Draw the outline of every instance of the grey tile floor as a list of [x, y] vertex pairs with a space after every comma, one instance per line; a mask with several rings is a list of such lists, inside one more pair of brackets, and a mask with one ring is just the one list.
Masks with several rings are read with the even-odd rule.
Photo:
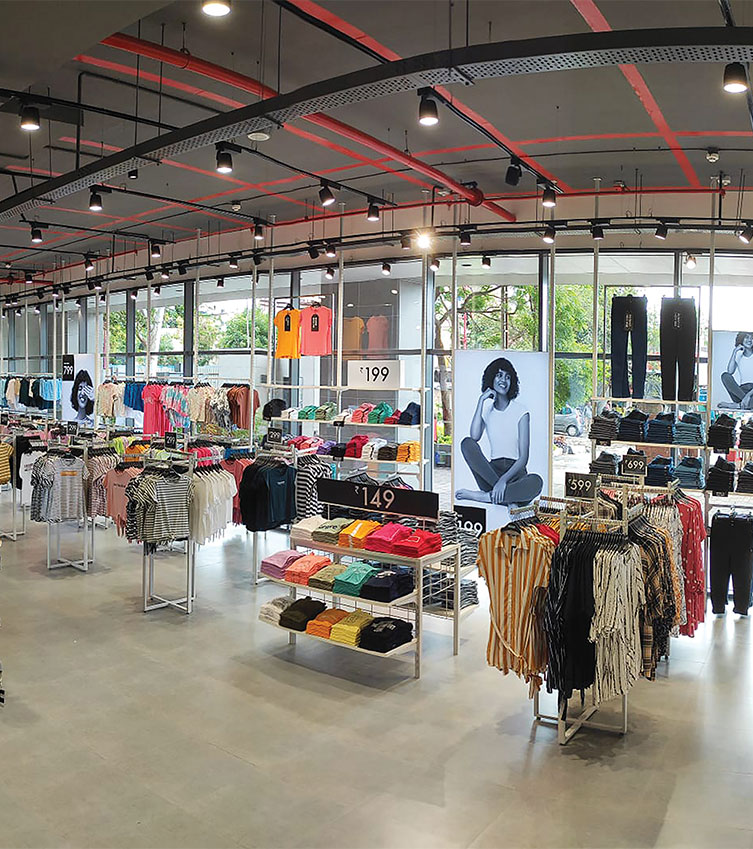
[[[694, 639], [674, 640], [671, 659], [654, 683], [640, 682], [630, 696], [629, 734], [624, 738], [586, 731], [562, 750], [550, 728], [533, 726], [525, 684], [485, 666], [486, 609], [464, 620], [460, 656], [452, 657], [449, 624], [428, 619], [423, 679], [411, 679], [412, 664], [398, 659], [377, 660], [303, 639], [291, 649], [282, 633], [256, 621], [259, 604], [279, 593], [277, 587], [250, 585], [250, 537], [239, 531], [200, 550], [197, 609], [190, 618], [171, 610], [140, 613], [140, 553], [110, 531], [97, 531], [98, 562], [90, 573], [45, 570], [45, 527], [34, 525], [19, 543], [3, 542], [0, 576], [0, 650], [8, 701], [0, 711], [0, 846], [163, 847], [628, 847], [753, 847], [753, 645], [749, 621], [732, 616], [708, 622]], [[180, 556], [159, 560], [159, 589], [179, 590]], [[285, 540], [270, 532], [265, 543], [272, 550]], [[63, 550], [70, 553], [79, 540], [66, 535]]]

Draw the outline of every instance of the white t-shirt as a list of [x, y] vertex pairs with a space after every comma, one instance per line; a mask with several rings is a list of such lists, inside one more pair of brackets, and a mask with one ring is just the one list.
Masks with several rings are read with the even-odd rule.
[[490, 399], [482, 413], [482, 419], [485, 424], [485, 432], [490, 444], [491, 459], [508, 458], [516, 461], [519, 457], [518, 436], [518, 425], [521, 418], [528, 412], [524, 406], [516, 400], [510, 401], [504, 410], [499, 410], [494, 407], [494, 402]]
[[739, 377], [738, 382], [741, 384], [753, 383], [753, 356], [745, 356], [743, 352], [737, 355], [737, 370]]

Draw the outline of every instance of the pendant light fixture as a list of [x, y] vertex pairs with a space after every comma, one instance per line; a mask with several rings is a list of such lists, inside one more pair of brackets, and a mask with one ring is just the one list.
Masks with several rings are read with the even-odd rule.
[[556, 237], [556, 231], [553, 225], [548, 225], [545, 229], [542, 238], [545, 243], [550, 244], [554, 244]]
[[462, 246], [471, 246], [471, 231], [467, 228], [462, 228], [460, 232], [459, 243]]
[[93, 187], [90, 191], [89, 206], [89, 210], [96, 212], [102, 211], [103, 207], [102, 198], [98, 191], [97, 192]]
[[235, 255], [231, 255], [228, 261], [228, 266], [230, 269], [237, 270], [239, 267], [239, 261]]
[[522, 175], [522, 171], [519, 158], [513, 157], [507, 170], [505, 178], [505, 183], [513, 187], [518, 185]]
[[336, 247], [334, 243], [330, 242], [325, 245], [325, 255], [329, 258], [336, 258], [337, 254]]
[[224, 288], [224, 278], [222, 277], [218, 277], [217, 282], [217, 288]]
[[326, 182], [322, 182], [319, 192], [319, 196], [321, 204], [324, 207], [334, 204], [336, 199], [333, 193]]
[[594, 240], [598, 241], [604, 239], [604, 231], [601, 225], [594, 224], [591, 228], [591, 235]]
[[127, 175], [129, 179], [134, 180], [138, 179], [139, 174], [138, 173], [138, 169], [132, 169], [130, 170], [129, 170]]
[[491, 259], [488, 255], [484, 255], [481, 260], [481, 264], [483, 268], [490, 269], [491, 267]]
[[231, 12], [231, 0], [202, 0], [202, 10], [205, 15], [212, 17], [223, 17], [227, 15]]
[[402, 250], [411, 250], [411, 238], [410, 234], [402, 234], [400, 242]]
[[161, 251], [160, 244], [155, 241], [150, 241], [150, 254], [151, 258], [156, 259], [161, 258]]
[[326, 279], [330, 280], [334, 279], [335, 275], [335, 271], [333, 267], [332, 266], [328, 266], [325, 271], [325, 275]]
[[378, 222], [380, 219], [380, 213], [379, 208], [376, 202], [372, 200], [370, 200], [368, 205], [367, 220], [371, 222]]
[[315, 244], [310, 244], [308, 250], [308, 254], [311, 259], [314, 260], [318, 259], [319, 255], [319, 251]]
[[685, 266], [687, 269], [692, 270], [696, 268], [697, 264], [696, 258], [692, 254], [688, 253], [685, 262]]
[[30, 236], [31, 242], [37, 244], [43, 241], [42, 233], [40, 228], [36, 226], [31, 226]]
[[216, 171], [221, 174], [230, 174], [233, 170], [233, 163], [231, 153], [224, 148], [222, 144], [216, 145]]
[[263, 241], [264, 239], [263, 227], [260, 222], [255, 222], [253, 237], [255, 241]]
[[419, 115], [418, 118], [420, 124], [424, 126], [435, 126], [439, 121], [438, 108], [435, 100], [425, 92], [420, 95]]
[[88, 254], [85, 255], [84, 266], [87, 272], [94, 270], [95, 265], [92, 256]]
[[384, 276], [390, 276], [391, 274], [391, 266], [388, 262], [384, 261], [382, 265], [381, 271]]
[[436, 257], [432, 257], [429, 267], [434, 272], [438, 272], [440, 265], [440, 260]]
[[747, 91], [749, 86], [745, 67], [741, 63], [735, 62], [726, 65], [724, 72], [723, 85], [724, 90], [729, 93], [741, 93]]
[[654, 234], [656, 239], [662, 240], [666, 240], [668, 234], [668, 230], [667, 226], [664, 222], [660, 222], [657, 227]]
[[39, 130], [41, 125], [39, 110], [35, 106], [23, 105], [19, 114], [20, 128], [28, 132], [33, 132]]
[[555, 190], [551, 186], [547, 186], [544, 190], [542, 196], [542, 206], [549, 208], [554, 208], [557, 202]]
[[738, 238], [745, 244], [749, 244], [753, 238], [753, 228], [750, 224], [746, 224], [743, 230], [738, 233]]
[[427, 250], [431, 248], [432, 242], [431, 234], [425, 231], [421, 231], [417, 233], [416, 240], [417, 247], [422, 250]]

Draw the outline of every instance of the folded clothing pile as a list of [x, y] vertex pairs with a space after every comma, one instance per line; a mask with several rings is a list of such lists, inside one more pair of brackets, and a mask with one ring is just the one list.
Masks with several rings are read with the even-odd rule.
[[706, 441], [705, 425], [701, 414], [694, 412], [687, 412], [682, 417], [675, 425], [675, 439], [676, 443], [686, 445], [704, 445]]
[[282, 611], [279, 621], [279, 626], [302, 632], [306, 630], [307, 623], [325, 610], [326, 606], [322, 601], [315, 600], [310, 597], [305, 597], [294, 601]]
[[324, 611], [306, 624], [306, 633], [323, 638], [329, 639], [332, 627], [342, 620], [348, 615], [347, 611], [336, 608], [332, 608]]
[[737, 481], [737, 491], [742, 493], [753, 494], [753, 463], [747, 463], [739, 473]]
[[433, 533], [425, 530], [415, 529], [410, 535], [399, 540], [393, 545], [393, 552], [401, 556], [416, 558], [440, 551], [442, 547], [442, 537], [437, 533]]
[[374, 617], [362, 610], [355, 610], [331, 627], [330, 638], [332, 641], [339, 642], [358, 647], [362, 630], [372, 621]]
[[[438, 606], [443, 609], [454, 609], [454, 580], [437, 580], [436, 575], [429, 574], [424, 577], [424, 605]], [[473, 579], [462, 579], [460, 587], [460, 609], [473, 605], [477, 605], [479, 602], [477, 581]]]
[[263, 406], [262, 415], [263, 419], [268, 421], [274, 418], [279, 418], [287, 407], [283, 399], [272, 399]]
[[396, 442], [387, 442], [379, 448], [377, 459], [389, 461], [397, 461], [398, 445]]
[[344, 518], [334, 518], [325, 521], [312, 531], [311, 536], [313, 541], [333, 545], [337, 545], [339, 540], [339, 535], [348, 525], [352, 523], [352, 519]]
[[377, 460], [381, 448], [387, 445], [387, 440], [379, 437], [370, 437], [363, 447], [361, 455], [362, 459], [367, 460]]
[[400, 523], [390, 522], [382, 526], [368, 535], [365, 540], [364, 549], [386, 553], [394, 553], [394, 547], [397, 543], [411, 535], [412, 529]]
[[317, 409], [317, 405], [307, 405], [299, 409], [298, 414], [298, 420], [314, 420]]
[[362, 549], [366, 538], [369, 534], [381, 526], [381, 522], [366, 520], [355, 520], [340, 532], [338, 543], [341, 546]]
[[617, 475], [619, 468], [619, 456], [610, 452], [602, 451], [597, 458], [591, 461], [589, 468], [590, 473], [594, 474]]
[[420, 443], [417, 441], [407, 441], [400, 444], [398, 447], [396, 461], [404, 463], [417, 463], [420, 459]]
[[646, 442], [648, 415], [637, 409], [633, 409], [619, 420], [618, 429], [619, 438], [627, 441]]
[[718, 451], [728, 451], [736, 445], [736, 436], [737, 420], [727, 414], [720, 414], [708, 428], [707, 445], [714, 448]]
[[673, 443], [675, 440], [675, 417], [674, 413], [669, 412], [657, 414], [653, 419], [649, 420], [646, 435], [646, 442], [663, 443]]
[[617, 439], [619, 416], [614, 410], [605, 410], [593, 418], [589, 432], [589, 438], [593, 440], [607, 442]]
[[406, 407], [401, 414], [399, 420], [399, 424], [404, 425], [418, 425], [420, 422], [421, 409], [419, 404], [411, 401]]
[[706, 481], [706, 490], [714, 492], [730, 492], [735, 490], [735, 465], [720, 456], [712, 467], [708, 471]]
[[387, 418], [393, 415], [394, 411], [392, 407], [385, 402], [380, 402], [369, 412], [366, 421], [371, 424], [384, 423]]
[[414, 579], [413, 570], [407, 567], [392, 566], [378, 571], [370, 576], [361, 587], [360, 594], [361, 598], [377, 601], [388, 602], [413, 592], [414, 586]]
[[648, 464], [645, 482], [647, 485], [664, 487], [668, 485], [674, 476], [674, 465], [673, 460], [669, 457], [660, 456], [655, 458]]
[[317, 447], [317, 455], [332, 455], [332, 449], [338, 444], [333, 440], [325, 440], [322, 444]]
[[332, 592], [339, 594], [358, 597], [360, 595], [361, 589], [368, 579], [378, 572], [379, 568], [371, 564], [361, 561], [354, 561], [348, 565], [346, 569], [340, 574], [335, 577]]
[[347, 442], [337, 442], [331, 449], [330, 453], [333, 458], [338, 459], [342, 459], [345, 457], [347, 448]]
[[314, 419], [318, 421], [330, 421], [336, 414], [338, 412], [337, 405], [332, 402], [326, 402], [317, 408], [314, 415]]
[[367, 650], [385, 653], [411, 641], [413, 634], [412, 624], [408, 621], [389, 617], [376, 617], [360, 631], [360, 647]]
[[753, 450], [753, 419], [749, 419], [742, 424], [739, 435], [739, 448], [745, 450]]
[[275, 579], [285, 579], [285, 574], [288, 567], [296, 560], [302, 556], [302, 552], [291, 550], [284, 550], [271, 555], [262, 560], [260, 569], [261, 573]]
[[363, 449], [366, 444], [369, 440], [368, 436], [364, 434], [357, 434], [348, 441], [345, 452], [345, 457], [361, 458]]
[[315, 515], [300, 520], [291, 527], [291, 532], [298, 538], [304, 541], [313, 541], [313, 532], [320, 527], [327, 521], [321, 515]]
[[703, 489], [705, 485], [705, 481], [703, 471], [703, 460], [699, 457], [684, 456], [675, 468], [675, 477], [679, 482], [682, 487], [692, 489]]
[[368, 415], [374, 407], [374, 405], [367, 403], [363, 403], [352, 412], [350, 416], [350, 421], [354, 423], [368, 423]]
[[281, 596], [263, 604], [260, 609], [259, 614], [259, 620], [271, 624], [276, 625], [280, 625], [280, 616], [292, 603], [290, 596]]
[[304, 585], [308, 585], [309, 579], [319, 571], [332, 563], [328, 557], [315, 554], [306, 554], [293, 562], [286, 571], [285, 576], [285, 580], [293, 583]]
[[308, 578], [308, 586], [313, 589], [319, 589], [332, 591], [335, 578], [346, 570], [347, 565], [343, 563], [331, 563]]

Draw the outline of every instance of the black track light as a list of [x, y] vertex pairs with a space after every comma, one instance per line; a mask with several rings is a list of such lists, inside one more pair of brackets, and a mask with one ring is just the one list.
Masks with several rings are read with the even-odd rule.
[[203, 13], [211, 17], [223, 17], [229, 14], [231, 10], [231, 0], [202, 0], [202, 9]]
[[411, 250], [411, 238], [410, 234], [403, 234], [400, 240], [401, 248], [404, 250]]
[[460, 232], [459, 242], [461, 246], [471, 246], [471, 233], [469, 229], [463, 228]]
[[19, 317], [23, 315], [23, 311], [21, 307], [19, 306], [20, 307], [16, 308], [16, 316], [20, 316]]
[[228, 261], [228, 266], [230, 269], [237, 270], [239, 267], [239, 262], [236, 256], [231, 255]]
[[102, 211], [103, 207], [102, 198], [99, 192], [94, 189], [90, 190], [89, 206], [89, 210], [96, 212]]
[[129, 293], [129, 297], [133, 300], [135, 301], [137, 299], [138, 295], [138, 290], [136, 289], [131, 289]]
[[39, 288], [36, 292], [37, 297], [39, 300], [43, 299], [44, 295], [45, 294], [43, 289]]
[[217, 288], [224, 288], [224, 278], [222, 277], [218, 277], [216, 285], [217, 285]]
[[90, 254], [85, 255], [84, 266], [87, 272], [94, 270], [95, 265], [93, 259]]
[[128, 179], [133, 180], [134, 180], [138, 179], [139, 173], [138, 174], [138, 169], [132, 169], [128, 171], [127, 175]]
[[25, 284], [29, 285], [33, 284], [33, 276], [31, 272], [27, 271], [24, 276], [24, 280]]
[[418, 119], [420, 124], [424, 126], [433, 126], [439, 123], [439, 117], [437, 105], [435, 100], [424, 92], [421, 96], [419, 108], [419, 115]]
[[254, 228], [253, 237], [255, 241], [264, 241], [264, 234], [262, 224], [256, 221]]
[[325, 245], [325, 255], [329, 258], [334, 258], [337, 256], [337, 252], [335, 244], [330, 242]]
[[57, 300], [59, 296], [59, 291], [57, 286], [53, 286], [52, 291], [52, 296], [53, 300]]
[[34, 226], [31, 227], [30, 236], [31, 242], [37, 244], [43, 242], [43, 238], [41, 228]]
[[730, 93], [742, 93], [748, 89], [748, 81], [745, 67], [741, 63], [736, 62], [726, 65], [724, 72], [723, 85], [724, 90]]
[[107, 300], [107, 296], [105, 293], [101, 293], [103, 294], [100, 294], [99, 299], [100, 303], [105, 304]]
[[440, 260], [436, 257], [432, 257], [430, 263], [429, 268], [434, 272], [438, 272], [440, 265]]
[[748, 244], [753, 240], [753, 228], [750, 224], [746, 224], [743, 230], [738, 233], [738, 237], [743, 243]]
[[481, 260], [481, 264], [483, 268], [490, 269], [491, 267], [491, 259], [488, 255], [484, 255]]
[[170, 276], [170, 270], [169, 266], [162, 266], [160, 273], [160, 278], [164, 281], [169, 280]]
[[103, 284], [101, 279], [99, 278], [95, 278], [93, 282], [94, 282], [94, 289], [95, 291], [99, 291], [103, 288]]
[[668, 230], [667, 226], [664, 222], [660, 222], [657, 227], [654, 234], [656, 239], [662, 240], [666, 240], [668, 234]]
[[216, 151], [216, 172], [223, 174], [228, 174], [233, 172], [233, 166], [232, 157], [229, 151], [225, 149], [220, 145], [218, 145]]
[[330, 280], [334, 279], [335, 275], [335, 271], [334, 267], [330, 266], [328, 266], [325, 271], [325, 275], [326, 279]]
[[21, 129], [30, 132], [39, 130], [41, 125], [40, 114], [38, 108], [30, 105], [23, 105], [19, 114]]
[[390, 276], [391, 272], [391, 264], [385, 261], [382, 265], [381, 271], [384, 276]]
[[33, 310], [34, 314], [39, 315], [41, 314], [41, 310], [40, 306], [38, 304], [34, 305]]
[[263, 261], [263, 255], [259, 252], [254, 252], [252, 257], [254, 265], [258, 267]]
[[188, 271], [188, 267], [186, 263], [180, 262], [177, 265], [177, 271], [180, 276], [185, 276]]
[[92, 280], [88, 280], [86, 284], [89, 291], [94, 291], [94, 283]]
[[155, 241], [150, 241], [150, 254], [151, 258], [155, 259], [159, 259], [161, 256], [161, 251], [160, 244]]
[[155, 296], [157, 296], [161, 294], [161, 287], [158, 283], [158, 285], [154, 286], [152, 291]]
[[542, 238], [545, 243], [550, 244], [554, 244], [556, 237], [556, 231], [553, 225], [548, 225], [545, 229]]
[[542, 206], [549, 208], [552, 208], [556, 206], [556, 194], [554, 190], [551, 186], [547, 186], [544, 190], [542, 196]]
[[371, 222], [378, 222], [380, 219], [380, 212], [377, 203], [370, 199], [368, 206], [367, 216], [367, 220]]
[[154, 278], [154, 273], [149, 269], [147, 269], [145, 273], [145, 278], [147, 282], [151, 282]]
[[313, 244], [308, 247], [308, 254], [311, 259], [314, 260], [318, 259], [319, 255], [319, 251], [317, 247]]
[[522, 176], [522, 171], [520, 163], [520, 160], [514, 157], [511, 161], [506, 173], [505, 180], [506, 184], [513, 186], [517, 186]]
[[77, 298], [76, 300], [76, 304], [78, 309], [81, 310], [83, 306], [83, 298]]
[[70, 285], [66, 283], [62, 285], [62, 291], [63, 295], [67, 296], [70, 294], [71, 290]]
[[593, 224], [591, 228], [591, 235], [594, 240], [599, 241], [604, 239], [604, 231], [602, 226], [597, 224]]
[[319, 195], [320, 201], [323, 207], [329, 206], [335, 203], [336, 198], [326, 182], [323, 182], [319, 191]]

